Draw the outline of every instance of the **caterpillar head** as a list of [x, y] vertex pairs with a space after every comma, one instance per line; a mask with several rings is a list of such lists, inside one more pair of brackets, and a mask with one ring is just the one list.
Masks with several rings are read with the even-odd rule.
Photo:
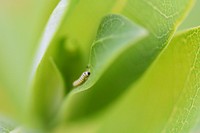
[[85, 76], [89, 77], [90, 73], [91, 72], [88, 71], [84, 72], [84, 74]]

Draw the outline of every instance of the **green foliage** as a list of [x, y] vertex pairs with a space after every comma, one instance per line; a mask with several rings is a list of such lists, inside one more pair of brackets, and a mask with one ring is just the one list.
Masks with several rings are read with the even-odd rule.
[[[25, 1], [21, 0], [21, 7], [3, 1], [0, 7], [0, 29], [1, 27], [0, 50], [0, 110], [3, 115], [7, 115], [23, 124], [17, 124], [18, 128], [5, 126], [4, 121], [0, 122], [0, 131], [24, 133], [30, 129], [32, 132], [79, 133], [93, 133], [97, 132], [104, 133], [108, 133], [112, 132], [119, 133], [123, 132], [126, 133], [167, 133], [172, 132], [177, 133], [200, 132], [197, 124], [200, 120], [200, 94], [199, 90], [200, 82], [200, 69], [199, 65], [200, 61], [200, 27], [192, 28], [199, 25], [198, 7], [199, 1], [195, 2], [192, 0], [154, 0], [150, 1], [146, 0], [112, 0], [108, 1], [104, 0], [98, 1], [87, 0], [83, 1], [76, 0], [47, 1]], [[85, 70], [89, 70], [91, 74], [87, 81], [82, 85], [74, 88], [72, 84]], [[176, 33], [176, 29], [178, 28], [187, 30]], [[23, 128], [24, 123], [28, 130]], [[182, 20], [189, 14], [185, 21]], [[179, 26], [183, 21], [183, 25]]]

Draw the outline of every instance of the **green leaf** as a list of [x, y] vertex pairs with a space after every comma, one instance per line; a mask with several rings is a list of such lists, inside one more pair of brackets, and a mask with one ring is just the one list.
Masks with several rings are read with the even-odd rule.
[[[43, 59], [49, 44], [49, 43], [56, 32], [62, 19], [63, 15], [67, 9], [68, 1], [62, 0], [53, 12], [45, 29], [44, 28], [44, 25], [53, 9], [58, 1], [47, 1], [50, 2], [47, 7], [45, 2], [35, 3], [36, 5], [41, 4], [40, 6], [35, 8], [35, 10], [30, 10], [35, 14], [39, 8], [42, 13], [34, 17], [33, 15], [27, 20], [28, 21], [34, 21], [34, 23], [28, 23], [23, 25], [25, 26], [22, 28], [22, 32], [28, 32], [25, 27], [28, 26], [33, 25], [34, 31], [32, 31], [33, 37], [30, 41], [31, 41], [30, 45], [21, 43], [20, 45], [16, 41], [16, 46], [21, 46], [22, 44], [23, 49], [19, 48], [15, 49], [16, 50], [21, 49], [19, 50], [27, 49], [21, 53], [26, 59], [27, 57], [28, 63], [25, 59], [21, 59], [26, 62], [26, 66], [22, 63], [21, 65], [17, 60], [18, 66], [28, 68], [26, 72], [19, 74], [22, 76], [17, 78], [15, 81], [20, 82], [17, 80], [22, 80], [23, 82], [20, 81], [21, 86], [15, 85], [13, 89], [11, 85], [8, 95], [12, 100], [16, 106], [7, 107], [9, 104], [5, 107], [6, 106], [1, 106], [3, 111], [12, 108], [14, 112], [18, 112], [15, 114], [23, 114], [17, 119], [31, 119], [26, 116], [36, 115], [34, 113], [41, 111], [38, 115], [44, 114], [43, 117], [49, 119], [55, 111], [64, 94], [64, 84], [59, 72], [51, 56], [47, 58], [45, 63], [39, 66], [40, 62], [45, 62], [41, 60]], [[14, 84], [12, 80], [6, 79], [7, 83], [10, 85]], [[32, 37], [26, 37], [30, 34], [26, 34], [25, 38], [23, 41]], [[46, 97], [41, 97], [42, 91]], [[43, 108], [46, 108], [47, 112], [43, 112]], [[40, 94], [40, 99], [35, 95]], [[11, 75], [8, 73], [4, 78]], [[40, 15], [43, 15], [46, 17], [42, 17], [42, 21]], [[10, 96], [9, 93], [16, 93]], [[31, 15], [27, 10], [27, 15]], [[19, 57], [15, 56], [13, 60]], [[41, 34], [42, 38], [38, 38]], [[8, 72], [10, 68], [6, 68]], [[39, 101], [39, 104], [35, 104], [35, 103]], [[35, 119], [39, 119], [37, 115]], [[15, 71], [18, 71], [18, 68], [16, 68]], [[14, 25], [16, 29], [18, 26]], [[24, 45], [28, 45], [25, 48]], [[5, 89], [5, 92], [9, 91]], [[33, 6], [32, 4], [28, 6]], [[13, 34], [18, 34], [17, 32]], [[38, 42], [40, 43], [38, 47]], [[43, 29], [44, 33], [42, 34]], [[6, 54], [6, 51], [3, 52]], [[45, 6], [45, 10], [43, 6]], [[26, 21], [22, 21], [25, 23]], [[38, 28], [34, 28], [35, 26]], [[33, 39], [37, 39], [35, 41]], [[32, 53], [36, 53], [35, 55]], [[1, 90], [4, 91], [4, 89]], [[22, 107], [18, 106], [24, 106]]]
[[[61, 132], [87, 132], [99, 132], [101, 133], [120, 132], [130, 133], [135, 132], [139, 133], [174, 132], [191, 132], [200, 131], [196, 124], [200, 121], [199, 112], [200, 114], [199, 105], [200, 101], [199, 94], [199, 77], [200, 28], [195, 28], [178, 34], [173, 38], [174, 33], [193, 4], [194, 0], [112, 0], [108, 1], [104, 0], [99, 1], [87, 0], [83, 1], [77, 0], [61, 0], [55, 9], [51, 16], [50, 15], [59, 0], [53, 1], [30, 1], [20, 0], [18, 4], [5, 1], [0, 4], [0, 37], [0, 111], [20, 119], [36, 130], [29, 129], [34, 132], [50, 130], [54, 128], [55, 124], [60, 124], [55, 130], [56, 133]], [[183, 24], [180, 29], [184, 29], [193, 26], [199, 25], [197, 14], [199, 2], [198, 1], [192, 12]], [[87, 81], [73, 90], [72, 83], [84, 70], [88, 63], [91, 74]], [[21, 132], [30, 131], [23, 127], [15, 128], [0, 119], [0, 132]], [[44, 29], [45, 24], [50, 16], [49, 21]]]
[[[115, 60], [112, 56], [115, 57], [114, 55], [110, 55], [110, 57], [105, 57], [109, 59], [111, 63], [109, 67], [105, 68], [104, 72], [93, 86], [91, 86], [88, 90], [77, 93], [71, 93], [66, 99], [60, 112], [60, 117], [66, 121], [77, 121], [90, 116], [95, 116], [99, 112], [104, 110], [113, 104], [113, 102], [119, 98], [122, 94], [129, 90], [131, 85], [136, 83], [155, 59], [172, 37], [178, 25], [181, 21], [191, 6], [193, 2], [188, 0], [182, 1], [183, 0], [177, 1], [176, 5], [172, 0], [162, 8], [158, 8], [161, 1], [154, 1], [149, 2], [147, 1], [129, 1], [126, 8], [124, 8], [123, 13], [133, 20], [134, 20], [144, 26], [149, 31], [149, 35], [137, 42], [133, 42], [131, 46], [120, 54]], [[175, 10], [176, 14], [172, 13], [171, 11], [167, 12], [169, 7]], [[92, 66], [96, 66], [99, 62], [92, 61], [93, 64], [89, 64]], [[87, 89], [87, 82], [83, 86], [83, 90]], [[96, 70], [97, 75], [93, 75], [98, 77], [98, 70], [98, 66]], [[92, 75], [88, 80], [88, 84], [92, 79]], [[143, 15], [137, 15], [138, 11]], [[115, 38], [113, 38], [111, 42], [115, 42]], [[135, 8], [139, 10], [134, 13]], [[106, 66], [108, 64], [103, 64], [102, 67]], [[131, 9], [127, 7], [133, 6]], [[142, 10], [144, 6], [145, 10]], [[106, 60], [105, 58], [100, 60]], [[99, 52], [101, 54], [103, 53]], [[98, 55], [100, 57], [102, 56]]]
[[[199, 65], [200, 55], [200, 27], [198, 27], [176, 36], [171, 43], [171, 48], [170, 46], [168, 51], [173, 52], [174, 52], [174, 56], [176, 56], [174, 60], [174, 65], [176, 61], [177, 62], [174, 71], [176, 71], [176, 74], [171, 75], [175, 79], [181, 79], [176, 83], [180, 86], [174, 87], [172, 88], [174, 93], [175, 91], [176, 93], [176, 102], [173, 107], [171, 111], [170, 115], [168, 119], [168, 122], [164, 129], [165, 132], [171, 131], [180, 132], [189, 132], [192, 127], [193, 127], [195, 123], [199, 118], [199, 114], [200, 110], [199, 111], [200, 97], [199, 88], [200, 74], [199, 76], [200, 69]], [[179, 52], [178, 54], [173, 51], [177, 51], [176, 50]], [[180, 75], [181, 71], [183, 73]], [[170, 63], [172, 62], [168, 62], [166, 63]], [[183, 66], [185, 67], [180, 67]]]
[[0, 81], [2, 85], [11, 97], [12, 99], [19, 107], [18, 107], [22, 112], [25, 100], [24, 99], [26, 95], [26, 90], [29, 82], [30, 70], [32, 65], [33, 55], [37, 46], [45, 24], [47, 20], [58, 1], [59, 0], [47, 0], [43, 1], [37, 0], [28, 1], [24, 0], [16, 1], [6, 1], [2, 0], [0, 7], [0, 37], [1, 35], [0, 42]]
[[[59, 128], [54, 131], [59, 131], [62, 133], [63, 131], [74, 132], [91, 132], [108, 133], [112, 132], [119, 133], [123, 132], [130, 133], [134, 132], [141, 133], [166, 133], [170, 132], [181, 133], [187, 133], [193, 131], [197, 132], [200, 130], [193, 128], [200, 119], [199, 115], [200, 111], [199, 105], [200, 103], [200, 94], [199, 90], [200, 80], [200, 64], [200, 27], [177, 34], [167, 47], [156, 60], [142, 77], [137, 82], [130, 85], [125, 93], [106, 109], [91, 117], [87, 116], [87, 119], [80, 120], [75, 122], [68, 123], [59, 127]], [[79, 125], [79, 130], [75, 127]], [[102, 96], [103, 101], [105, 97]], [[85, 93], [84, 95], [89, 95]]]
[[[89, 52], [86, 53], [87, 49], [90, 46], [101, 18], [110, 11], [113, 5], [120, 5], [114, 0], [108, 2], [102, 1], [70, 1], [68, 10], [63, 8], [58, 11], [65, 12], [65, 15], [60, 27], [59, 27], [58, 31], [52, 31], [56, 33], [54, 37], [49, 40], [45, 41], [45, 39], [43, 39], [45, 43], [41, 43], [41, 47], [43, 45], [47, 46], [45, 50], [42, 51], [43, 54], [39, 55], [39, 61], [36, 62], [33, 73], [33, 79], [37, 80], [38, 77], [42, 76], [42, 71], [47, 74], [48, 70], [46, 67], [48, 67], [48, 60], [49, 58], [53, 58], [56, 66], [59, 70], [65, 82], [66, 94], [72, 87], [72, 83], [77, 77], [86, 65], [86, 59]], [[37, 98], [41, 94], [40, 89], [35, 88], [34, 86], [30, 92], [30, 100], [33, 97]], [[48, 113], [48, 108], [39, 106], [41, 111], [33, 111], [41, 117], [41, 113], [43, 114], [45, 109]], [[37, 74], [37, 65], [46, 66], [41, 68], [41, 75], [34, 77], [35, 71]], [[44, 103], [43, 99], [38, 99], [34, 104], [34, 106], [38, 104]], [[45, 81], [42, 86], [48, 86], [52, 89]], [[47, 82], [49, 77], [50, 77], [54, 75], [49, 76], [45, 78]], [[89, 11], [92, 15], [88, 16]], [[78, 15], [74, 15], [75, 12]], [[33, 84], [39, 84], [35, 82]], [[40, 62], [41, 58], [43, 60]], [[32, 94], [31, 92], [36, 92]], [[45, 34], [43, 37], [45, 38]], [[55, 90], [58, 88], [54, 88]], [[47, 33], [48, 36], [48, 30]]]
[[[38, 127], [38, 126], [43, 128], [50, 125], [49, 124], [53, 121], [51, 121], [56, 113], [59, 106], [64, 96], [65, 90], [65, 84], [63, 80], [62, 74], [60, 72], [55, 61], [57, 53], [62, 49], [56, 45], [50, 46], [49, 46], [51, 41], [53, 37], [57, 31], [62, 21], [63, 16], [68, 8], [67, 9], [68, 3], [68, 2], [64, 0], [61, 0], [53, 12], [47, 24], [40, 43], [36, 53], [34, 63], [32, 68], [32, 72], [30, 78], [31, 86], [27, 94], [26, 108], [25, 112], [26, 112], [28, 116], [26, 120], [27, 121], [35, 125], [34, 126]], [[34, 119], [32, 118], [34, 115]]]
[[[127, 19], [119, 15], [116, 15], [112, 14], [114, 15], [109, 15], [104, 18], [98, 30], [96, 39], [93, 43], [91, 50], [89, 68], [91, 72], [91, 75], [86, 83], [72, 91], [69, 95], [71, 95], [69, 97], [74, 94], [79, 92], [84, 91], [92, 86], [101, 76], [108, 68], [117, 57], [126, 50], [130, 48], [131, 47], [133, 43], [138, 41], [146, 35], [146, 34], [145, 30], [141, 28]], [[67, 112], [63, 111], [60, 116], [62, 119]]]
[[83, 85], [77, 88], [74, 92], [77, 92], [86, 90], [86, 89], [91, 87], [95, 83], [118, 56], [124, 51], [130, 47], [133, 43], [138, 41], [146, 35], [146, 31], [140, 27], [130, 21], [126, 18], [123, 17], [119, 15], [112, 14], [105, 17], [103, 19], [98, 29], [96, 38], [93, 43], [91, 47], [91, 50], [89, 64], [88, 66], [91, 73], [91, 75], [87, 82]]
[[[59, 29], [56, 35], [50, 45], [59, 45], [60, 42], [65, 43], [63, 47], [65, 55], [68, 59], [62, 60], [58, 59], [57, 63], [60, 70], [65, 80], [68, 89], [72, 87], [72, 83], [80, 74], [84, 70], [87, 65], [90, 52], [88, 52], [95, 37], [96, 31], [101, 20], [103, 16], [107, 15], [109, 13], [118, 13], [126, 16], [133, 21], [143, 26], [149, 30], [154, 38], [168, 38], [169, 31], [174, 30], [174, 25], [178, 23], [181, 18], [180, 14], [185, 11], [185, 8], [181, 8], [187, 5], [190, 7], [192, 3], [187, 0], [181, 1], [169, 1], [169, 3], [164, 3], [160, 1], [155, 0], [150, 2], [145, 0], [141, 1], [125, 0], [112, 0], [108, 1], [104, 0], [98, 1], [86, 0], [88, 1], [81, 1], [75, 0], [70, 2], [68, 11], [66, 14], [62, 24]], [[141, 13], [138, 16], [138, 10]], [[71, 63], [64, 63], [62, 62], [73, 62]], [[61, 53], [60, 57], [64, 55]]]
[[[188, 133], [193, 127], [195, 123], [199, 118], [199, 102], [200, 104], [199, 83], [200, 78], [199, 71], [199, 60], [200, 32], [200, 28], [196, 28], [180, 34], [175, 37], [167, 48], [156, 61], [151, 67], [148, 71], [136, 84], [129, 87], [129, 91], [124, 94], [107, 112], [104, 116], [106, 120], [102, 123], [101, 132], [120, 132], [120, 130], [127, 132], [136, 132], [140, 133], [149, 132], [149, 133], [156, 132], [175, 132]], [[118, 125], [117, 127], [113, 125]]]
[[48, 124], [51, 124], [54, 117], [58, 110], [57, 110], [61, 103], [64, 97], [65, 87], [62, 77], [52, 57], [48, 58], [44, 58], [42, 61], [46, 62], [44, 63], [42, 62], [38, 67], [33, 85], [33, 88], [31, 93], [30, 98], [28, 109], [29, 116], [27, 120], [33, 124], [36, 124], [33, 126], [46, 127], [50, 125]]
[[[107, 1], [103, 0], [99, 1], [91, 1], [93, 0], [81, 1], [74, 0], [69, 2], [69, 9], [67, 10], [61, 25], [59, 28], [57, 33], [52, 40], [49, 45], [49, 52], [53, 49], [60, 49], [60, 51], [55, 55], [55, 61], [58, 67], [61, 72], [66, 83], [68, 93], [72, 88], [72, 82], [79, 76], [81, 72], [85, 70], [85, 68], [88, 64], [89, 52], [90, 47], [95, 37], [96, 32], [99, 24], [102, 18], [102, 17], [111, 12], [113, 12], [112, 10], [115, 6], [119, 6], [120, 4], [118, 1], [114, 0]], [[120, 11], [122, 10], [116, 9], [115, 8], [115, 13], [116, 11]]]
[[[67, 94], [72, 87], [72, 83], [75, 78], [77, 78], [82, 70], [83, 66], [85, 66], [84, 62], [87, 55], [82, 53], [82, 47], [79, 42], [83, 42], [85, 46], [84, 49], [90, 45], [89, 41], [93, 39], [93, 33], [95, 33], [99, 22], [102, 16], [108, 12], [110, 8], [116, 2], [109, 1], [111, 2], [92, 2], [87, 5], [92, 7], [90, 8], [85, 8], [82, 11], [82, 5], [77, 4], [76, 1], [71, 1], [69, 7], [67, 10], [63, 8], [58, 11], [61, 12], [66, 12], [61, 24], [60, 28], [53, 31], [53, 32], [57, 32], [55, 36], [49, 40], [45, 41], [45, 33], [44, 36], [44, 44], [42, 40], [41, 47], [45, 44], [46, 49], [42, 51], [42, 55], [39, 50], [39, 61], [36, 62], [33, 73], [33, 77], [36, 81], [38, 77], [42, 76], [42, 72], [47, 74], [48, 70], [46, 67], [48, 67], [48, 60], [49, 58], [53, 58], [56, 66], [59, 70], [65, 82], [65, 89]], [[31, 100], [32, 96], [36, 98], [40, 95], [42, 87], [38, 87], [36, 84], [37, 87], [33, 87], [29, 94]], [[38, 71], [37, 65], [46, 66], [41, 68], [41, 74], [34, 78], [34, 73]], [[94, 17], [88, 16], [88, 11], [94, 10], [99, 9], [99, 14], [93, 14]], [[75, 23], [81, 21], [78, 19], [83, 19], [84, 17], [84, 21], [89, 21], [84, 23], [85, 24], [83, 28], [77, 27], [79, 23]], [[43, 99], [39, 99], [33, 104], [39, 105], [43, 103]], [[72, 10], [75, 10], [72, 12], [81, 12], [80, 16], [71, 14]], [[84, 34], [80, 35], [80, 30], [87, 27]], [[42, 113], [45, 109], [48, 113], [48, 108], [40, 106]], [[54, 89], [44, 81], [42, 86], [48, 86], [52, 89]], [[33, 111], [40, 116], [41, 111]], [[46, 81], [48, 81], [48, 78], [55, 75], [52, 75], [45, 78]], [[73, 6], [75, 3], [79, 8]], [[99, 7], [99, 4], [103, 4], [102, 7]], [[85, 2], [80, 2], [81, 4], [85, 4]], [[86, 35], [91, 37], [83, 37]], [[71, 29], [71, 27], [72, 26], [75, 28]], [[48, 36], [49, 32], [46, 31]], [[38, 83], [34, 82], [33, 85]], [[37, 93], [31, 93], [32, 91]], [[49, 98], [50, 102], [52, 100]], [[58, 88], [54, 88], [55, 90]], [[67, 3], [62, 2], [65, 4]]]
[[192, 9], [189, 13], [187, 17], [184, 21], [180, 26], [178, 29], [179, 30], [185, 30], [189, 28], [196, 27], [200, 25], [200, 18], [198, 14], [200, 11], [200, 7], [199, 9], [200, 3], [200, 1], [198, 0], [196, 0], [195, 4], [194, 4]]
[[175, 1], [171, 0], [163, 1], [165, 0], [150, 0], [152, 1], [146, 0], [126, 0], [126, 5], [122, 11], [122, 14], [126, 16], [132, 20], [138, 23], [144, 27], [158, 39], [168, 38], [168, 35], [175, 30], [182, 20], [188, 13], [187, 11], [189, 10], [194, 3], [194, 0], [179, 0]]

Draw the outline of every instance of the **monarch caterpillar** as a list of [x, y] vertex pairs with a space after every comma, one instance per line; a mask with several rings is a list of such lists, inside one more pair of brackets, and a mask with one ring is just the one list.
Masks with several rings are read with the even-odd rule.
[[78, 80], [77, 78], [77, 80], [73, 82], [73, 86], [76, 87], [82, 84], [87, 80], [90, 75], [90, 72], [88, 71], [84, 72], [83, 72], [81, 76], [80, 76]]

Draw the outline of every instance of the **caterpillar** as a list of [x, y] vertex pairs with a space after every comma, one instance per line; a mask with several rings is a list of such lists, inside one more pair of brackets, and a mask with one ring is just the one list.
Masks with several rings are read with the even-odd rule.
[[80, 76], [78, 80], [77, 78], [77, 80], [73, 82], [73, 86], [76, 87], [82, 84], [87, 80], [90, 75], [90, 72], [88, 71], [84, 72], [83, 72], [81, 76]]

